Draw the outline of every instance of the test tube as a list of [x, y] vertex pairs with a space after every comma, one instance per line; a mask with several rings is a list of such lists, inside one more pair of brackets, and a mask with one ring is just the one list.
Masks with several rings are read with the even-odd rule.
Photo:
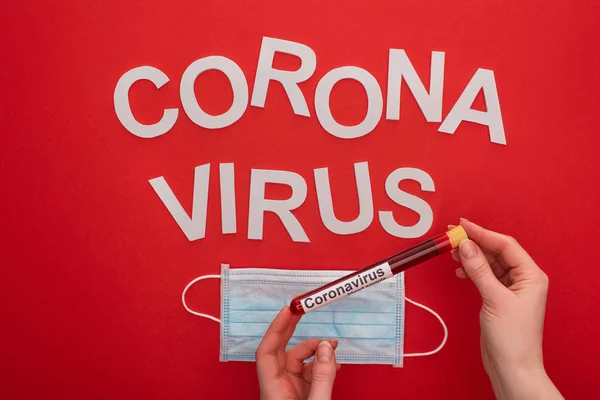
[[387, 279], [409, 268], [438, 255], [458, 247], [461, 241], [469, 237], [460, 225], [450, 230], [418, 244], [382, 261], [360, 270], [352, 273], [323, 286], [296, 297], [291, 301], [290, 307], [293, 314], [303, 314], [313, 311], [333, 302]]

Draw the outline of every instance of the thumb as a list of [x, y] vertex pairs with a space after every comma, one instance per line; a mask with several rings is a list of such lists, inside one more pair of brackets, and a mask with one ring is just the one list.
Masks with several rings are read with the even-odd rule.
[[333, 385], [336, 374], [336, 362], [334, 350], [328, 341], [323, 341], [318, 346], [313, 364], [312, 378], [310, 391], [308, 400], [326, 400], [331, 399]]
[[485, 255], [477, 244], [467, 238], [460, 242], [459, 249], [460, 260], [467, 275], [473, 282], [479, 291], [484, 301], [493, 301], [500, 296], [505, 288], [500, 282], [494, 274]]

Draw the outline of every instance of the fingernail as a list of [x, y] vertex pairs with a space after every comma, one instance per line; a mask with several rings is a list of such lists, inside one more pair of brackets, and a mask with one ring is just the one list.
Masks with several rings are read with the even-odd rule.
[[328, 341], [322, 341], [319, 345], [317, 351], [317, 360], [320, 362], [327, 363], [325, 362], [330, 362], [332, 357], [333, 349], [331, 345]]
[[338, 340], [336, 339], [328, 339], [330, 340], [326, 340], [331, 344], [332, 347], [338, 344]]
[[459, 245], [459, 250], [462, 257], [466, 259], [470, 259], [471, 258], [477, 254], [477, 249], [475, 245], [472, 241], [471, 241], [467, 239], [461, 241]]

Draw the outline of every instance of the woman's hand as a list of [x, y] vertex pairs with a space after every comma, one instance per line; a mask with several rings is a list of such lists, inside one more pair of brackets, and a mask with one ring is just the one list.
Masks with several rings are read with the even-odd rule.
[[[339, 365], [336, 360], [334, 351], [338, 344], [337, 340], [310, 339], [297, 345], [286, 352], [286, 347], [301, 316], [293, 315], [287, 305], [279, 313], [271, 324], [266, 333], [256, 352], [256, 362], [260, 391], [262, 400], [289, 400], [293, 399], [326, 400], [331, 399], [332, 388]], [[315, 355], [315, 360], [305, 364], [304, 360]]]
[[483, 302], [480, 314], [481, 338], [481, 349], [484, 366], [498, 399], [563, 399], [548, 377], [544, 368], [542, 354], [542, 342], [545, 311], [549, 280], [547, 276], [535, 263], [526, 251], [511, 237], [487, 230], [462, 218], [460, 224], [464, 228], [471, 240], [465, 240], [460, 243], [459, 249], [453, 251], [453, 257], [462, 263], [462, 268], [456, 269], [457, 276], [471, 279], [481, 294]]

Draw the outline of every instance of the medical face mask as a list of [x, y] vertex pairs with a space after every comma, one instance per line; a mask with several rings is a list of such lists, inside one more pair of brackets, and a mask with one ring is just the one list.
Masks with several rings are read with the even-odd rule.
[[[437, 353], [445, 345], [448, 331], [441, 317], [432, 310], [405, 297], [404, 288], [404, 274], [402, 273], [307, 314], [302, 317], [289, 343], [288, 349], [310, 338], [339, 339], [339, 345], [336, 351], [336, 360], [341, 363], [360, 364], [388, 364], [402, 367], [404, 357], [424, 356]], [[205, 275], [192, 280], [183, 290], [182, 301], [186, 310], [195, 315], [220, 323], [220, 361], [255, 361], [255, 352], [266, 330], [279, 311], [296, 296], [321, 286], [348, 274], [349, 271], [284, 270], [255, 268], [242, 268], [230, 269], [228, 265], [222, 265], [221, 275]], [[405, 300], [432, 313], [444, 327], [444, 337], [442, 343], [433, 351], [422, 353], [404, 354], [404, 316]], [[186, 292], [193, 285], [202, 280], [211, 278], [221, 278], [221, 319], [191, 310], [186, 304]]]

